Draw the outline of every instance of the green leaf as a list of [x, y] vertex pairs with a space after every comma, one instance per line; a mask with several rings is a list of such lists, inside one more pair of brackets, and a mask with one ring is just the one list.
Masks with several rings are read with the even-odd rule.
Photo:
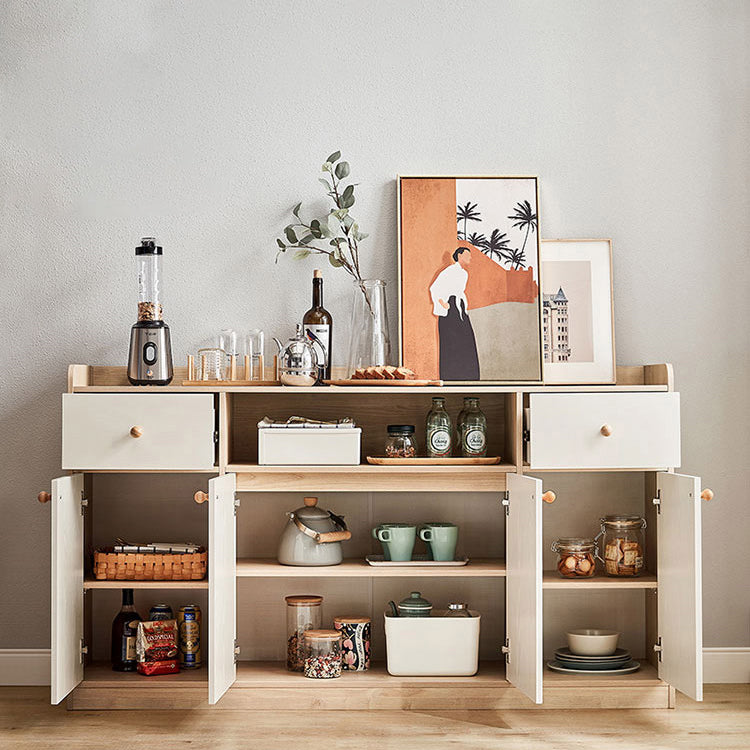
[[354, 205], [355, 201], [354, 194], [354, 186], [352, 185], [347, 186], [342, 195], [340, 203], [342, 208], [349, 208]]
[[333, 210], [327, 217], [327, 224], [330, 232], [333, 236], [341, 230], [340, 221]]
[[332, 164], [329, 162], [325, 162], [322, 166], [322, 171], [331, 172], [332, 170]]
[[314, 238], [319, 239], [323, 236], [321, 229], [320, 223], [317, 219], [313, 219], [310, 224], [310, 230]]
[[299, 213], [302, 203], [300, 202], [292, 209], [292, 213], [299, 219], [300, 218]]
[[311, 254], [311, 250], [299, 250], [295, 252], [294, 257], [295, 260], [301, 260], [306, 258]]
[[326, 163], [335, 163], [341, 156], [341, 151], [337, 151], [333, 153], [327, 158]]
[[342, 179], [346, 178], [350, 172], [349, 162], [343, 161], [336, 165], [335, 172], [337, 178]]
[[330, 264], [334, 267], [339, 267], [343, 266], [343, 262], [337, 258], [333, 255], [328, 256]]
[[320, 183], [324, 185], [325, 188], [326, 186], [327, 191], [331, 192], [333, 189], [331, 184], [324, 178], [318, 178]]
[[282, 251], [285, 250], [286, 246], [284, 242], [280, 239], [277, 239], [276, 241], [279, 247]]
[[322, 237], [329, 237], [333, 234], [330, 229], [328, 224], [327, 217], [324, 217], [319, 220], [319, 225]]
[[354, 223], [354, 219], [349, 215], [347, 214], [344, 218], [342, 222], [346, 229], [350, 229]]
[[340, 221], [344, 220], [348, 213], [348, 209], [336, 209], [338, 210], [333, 210], [332, 212]]
[[366, 233], [359, 233], [356, 239], [359, 241], [360, 241], [368, 237], [370, 235]]
[[297, 244], [297, 237], [292, 227], [289, 226], [285, 228], [285, 234], [289, 242], [293, 244]]
[[313, 235], [312, 234], [308, 234], [306, 235], [300, 239], [298, 244], [302, 245], [306, 245], [313, 239]]

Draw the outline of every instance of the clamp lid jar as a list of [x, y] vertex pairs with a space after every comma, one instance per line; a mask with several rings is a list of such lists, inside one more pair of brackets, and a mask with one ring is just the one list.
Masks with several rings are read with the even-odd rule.
[[598, 551], [595, 541], [589, 538], [561, 538], [554, 541], [551, 546], [551, 550], [559, 555], [557, 566], [558, 573], [564, 578], [592, 577], [595, 573], [595, 561]]
[[595, 540], [603, 537], [604, 559], [605, 571], [607, 575], [614, 577], [633, 577], [641, 574], [645, 566], [645, 535], [646, 523], [645, 519], [637, 515], [608, 515], [600, 519], [601, 529]]

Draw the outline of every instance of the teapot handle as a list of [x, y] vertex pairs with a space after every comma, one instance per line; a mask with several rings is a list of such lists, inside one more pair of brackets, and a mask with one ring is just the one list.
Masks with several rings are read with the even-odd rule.
[[350, 540], [353, 536], [349, 530], [342, 530], [344, 531], [326, 532], [322, 532], [317, 535], [316, 542], [321, 543], [326, 543], [346, 541]]

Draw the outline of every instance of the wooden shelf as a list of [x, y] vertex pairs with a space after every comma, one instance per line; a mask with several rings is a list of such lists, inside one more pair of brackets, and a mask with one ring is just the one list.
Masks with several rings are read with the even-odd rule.
[[121, 589], [125, 588], [153, 590], [183, 589], [208, 589], [208, 579], [198, 580], [193, 581], [187, 580], [171, 581], [167, 580], [163, 581], [114, 580], [98, 580], [87, 576], [84, 580], [84, 590], [97, 589]]
[[382, 578], [407, 577], [434, 578], [460, 577], [465, 578], [506, 577], [505, 560], [497, 558], [470, 560], [466, 566], [446, 567], [384, 567], [372, 566], [360, 559], [348, 559], [339, 565], [310, 567], [280, 565], [275, 559], [264, 559], [242, 558], [237, 561], [236, 574], [237, 578], [320, 578], [327, 577]]
[[84, 668], [84, 680], [81, 684], [82, 688], [93, 687], [129, 687], [149, 689], [164, 687], [176, 688], [201, 687], [207, 690], [208, 672], [205, 664], [200, 669], [185, 670], [176, 674], [166, 675], [147, 676], [136, 672], [117, 672], [112, 669], [109, 662], [93, 662]]
[[550, 589], [610, 589], [656, 589], [658, 585], [656, 574], [648, 574], [633, 578], [613, 578], [599, 574], [591, 578], [578, 578], [572, 579], [562, 578], [556, 570], [543, 572], [543, 587]]
[[424, 492], [447, 491], [504, 491], [506, 487], [506, 474], [516, 472], [515, 464], [502, 464], [483, 466], [382, 466], [366, 464], [355, 466], [260, 466], [256, 464], [231, 463], [226, 466], [226, 473], [237, 473], [237, 491], [285, 492], [290, 491], [320, 492], [343, 491], [420, 491]]

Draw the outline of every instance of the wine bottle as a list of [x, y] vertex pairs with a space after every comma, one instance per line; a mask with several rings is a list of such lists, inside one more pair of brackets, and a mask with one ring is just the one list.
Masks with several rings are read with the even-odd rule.
[[333, 319], [331, 315], [323, 306], [323, 282], [321, 270], [314, 270], [313, 285], [312, 308], [305, 313], [303, 319], [304, 333], [314, 346], [318, 359], [318, 366], [322, 379], [330, 379], [331, 372], [332, 331]]
[[112, 627], [111, 654], [112, 670], [126, 672], [134, 672], [137, 668], [136, 645], [137, 624], [142, 619], [135, 609], [133, 602], [133, 589], [122, 589], [122, 608], [113, 620]]

